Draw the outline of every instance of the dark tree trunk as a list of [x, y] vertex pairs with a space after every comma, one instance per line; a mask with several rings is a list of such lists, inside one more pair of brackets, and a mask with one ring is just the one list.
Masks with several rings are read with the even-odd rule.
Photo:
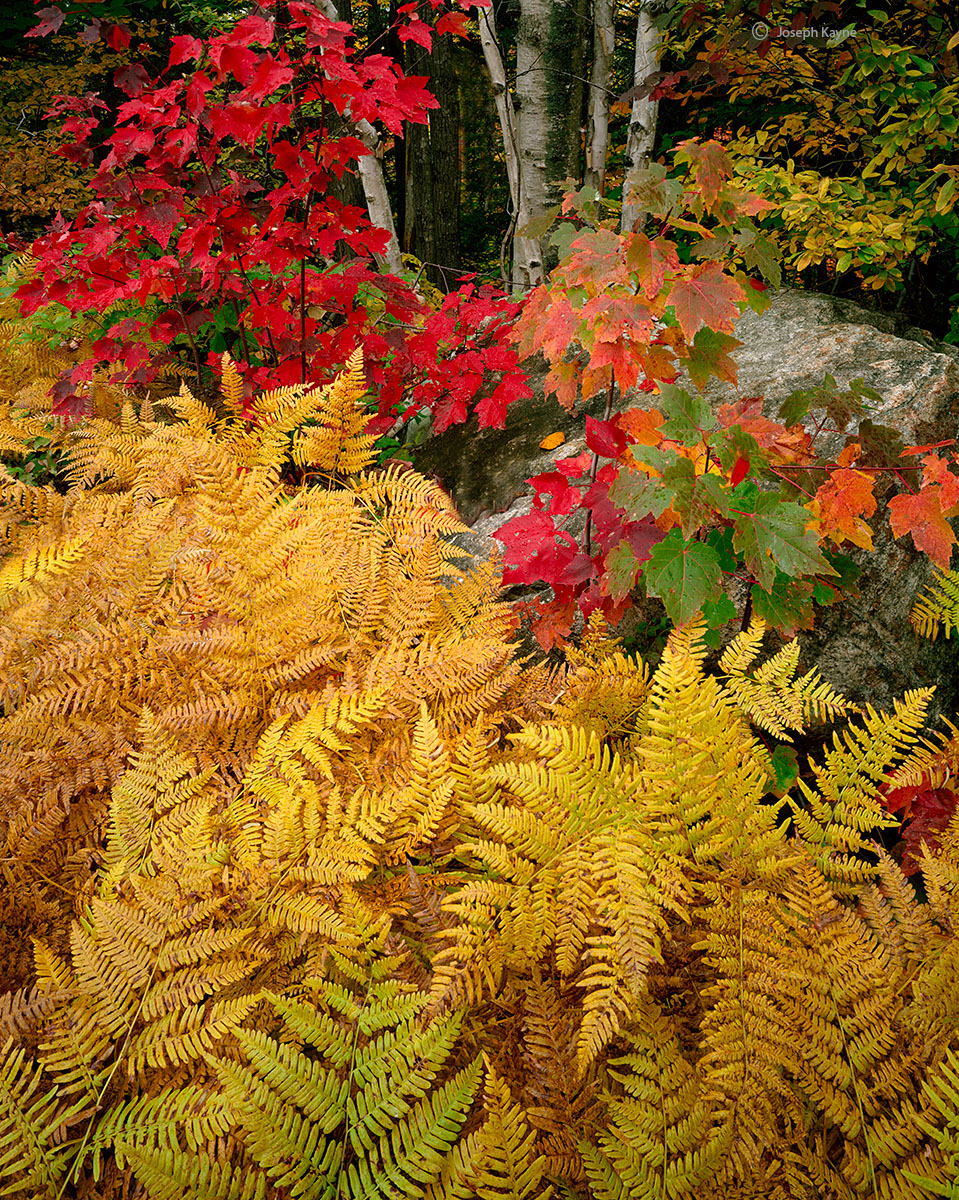
[[433, 36], [433, 51], [428, 54], [413, 43], [407, 43], [406, 71], [410, 74], [429, 75], [429, 87], [441, 107], [430, 111], [429, 126], [406, 124], [406, 136], [403, 241], [404, 250], [426, 264], [426, 277], [436, 286], [450, 291], [460, 267], [460, 132], [458, 86], [453, 59], [452, 36]]
[[435, 251], [430, 260], [439, 265], [435, 275], [430, 275], [431, 281], [448, 291], [455, 287], [455, 280], [460, 270], [460, 211], [461, 189], [460, 116], [457, 75], [454, 66], [454, 48], [452, 34], [434, 38], [432, 61], [432, 89], [441, 107], [430, 112], [429, 136], [432, 159]]
[[557, 4], [552, 8], [547, 56], [548, 101], [550, 118], [550, 135], [547, 147], [547, 180], [551, 203], [558, 203], [563, 193], [562, 183], [567, 177], [580, 182], [583, 172], [583, 142], [586, 95], [586, 60], [590, 22], [590, 0], [574, 0], [569, 6]]

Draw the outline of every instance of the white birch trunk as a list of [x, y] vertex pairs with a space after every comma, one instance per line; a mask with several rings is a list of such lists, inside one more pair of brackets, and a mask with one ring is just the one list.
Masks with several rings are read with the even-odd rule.
[[[633, 98], [626, 149], [621, 227], [624, 232], [629, 232], [641, 214], [640, 206], [629, 201], [630, 189], [636, 178], [650, 164], [654, 143], [658, 113], [658, 101], [652, 101], [647, 98]], [[661, 36], [653, 24], [655, 5], [652, 0], [640, 0], [637, 22], [633, 85], [638, 86], [649, 76], [658, 70], [662, 49]]]
[[509, 91], [505, 67], [500, 50], [496, 31], [494, 11], [492, 6], [477, 11], [481, 45], [492, 85], [495, 104], [502, 133], [511, 203], [514, 214], [518, 212], [520, 203], [519, 192], [519, 164], [515, 110], [512, 96]]
[[586, 160], [585, 183], [595, 188], [598, 194], [603, 195], [608, 145], [609, 110], [609, 87], [614, 46], [614, 25], [612, 0], [594, 0], [593, 9], [593, 56], [589, 90], [589, 116]]
[[517, 35], [516, 130], [519, 170], [519, 205], [517, 215], [517, 230], [513, 245], [513, 287], [525, 290], [536, 286], [544, 280], [543, 239], [524, 238], [519, 232], [528, 222], [545, 213], [549, 205], [546, 171], [547, 143], [550, 129], [546, 80], [546, 59], [552, 0], [520, 0], [520, 17]]
[[358, 167], [371, 222], [376, 226], [389, 232], [389, 240], [383, 253], [377, 256], [392, 273], [400, 274], [403, 269], [400, 245], [397, 236], [380, 156], [382, 143], [376, 130], [368, 121], [362, 120], [355, 122], [358, 136], [371, 152], [358, 159]]

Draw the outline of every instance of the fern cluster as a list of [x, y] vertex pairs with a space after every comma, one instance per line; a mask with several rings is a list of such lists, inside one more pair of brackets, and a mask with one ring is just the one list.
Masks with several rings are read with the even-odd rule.
[[[246, 410], [239, 381], [228, 367], [217, 411], [182, 392], [171, 424], [143, 410], [83, 425], [71, 454], [73, 484], [66, 495], [7, 484], [3, 508], [7, 555], [0, 578], [0, 808], [3, 824], [5, 995], [0, 1006], [0, 1179], [6, 1194], [26, 1200], [79, 1196], [112, 1200], [383, 1200], [726, 1199], [955, 1195], [959, 1184], [956, 1054], [959, 1049], [959, 820], [924, 861], [924, 903], [872, 837], [888, 821], [876, 793], [889, 768], [915, 769], [931, 751], [918, 737], [929, 692], [910, 692], [892, 714], [855, 713], [797, 787], [788, 828], [764, 800], [771, 760], [754, 727], [782, 736], [850, 708], [816, 677], [798, 677], [792, 648], [756, 668], [761, 625], [739, 636], [711, 675], [700, 622], [673, 633], [654, 675], [595, 624], [562, 671], [517, 664], [492, 567], [464, 575], [441, 536], [460, 527], [443, 494], [415, 475], [372, 469], [358, 360], [329, 390], [272, 392]], [[311, 471], [312, 484], [291, 490], [282, 471], [289, 456]]]

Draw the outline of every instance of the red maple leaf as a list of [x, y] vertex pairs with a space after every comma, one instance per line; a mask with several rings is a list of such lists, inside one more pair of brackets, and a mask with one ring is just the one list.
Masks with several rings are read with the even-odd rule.
[[65, 18], [65, 13], [58, 7], [52, 6], [39, 10], [35, 15], [40, 18], [39, 24], [33, 27], [25, 33], [25, 37], [41, 37], [56, 32], [62, 24]]
[[586, 421], [586, 443], [589, 449], [601, 457], [616, 459], [622, 454], [628, 444], [626, 435], [611, 421], [603, 421], [587, 416]]
[[685, 338], [690, 341], [703, 325], [720, 332], [731, 332], [739, 311], [737, 303], [746, 297], [740, 285], [724, 273], [720, 263], [708, 263], [692, 269], [689, 273], [673, 282], [669, 296]]
[[956, 541], [953, 531], [945, 519], [941, 502], [942, 488], [938, 485], [923, 488], [918, 494], [903, 494], [891, 498], [888, 503], [891, 526], [894, 536], [898, 538], [911, 532], [915, 547], [932, 558], [934, 562], [944, 570], [948, 569], [951, 558], [952, 548]]
[[570, 485], [566, 476], [558, 471], [544, 473], [524, 480], [539, 493], [533, 503], [537, 508], [543, 509], [542, 495], [549, 497], [549, 505], [543, 510], [552, 515], [566, 515], [581, 502], [582, 495], [579, 489]]

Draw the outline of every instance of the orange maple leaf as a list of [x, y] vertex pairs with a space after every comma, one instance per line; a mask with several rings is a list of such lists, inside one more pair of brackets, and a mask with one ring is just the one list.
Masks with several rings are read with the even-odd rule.
[[621, 413], [619, 419], [619, 428], [628, 434], [636, 444], [654, 446], [658, 445], [663, 441], [660, 428], [665, 419], [663, 414], [655, 409], [630, 408]]
[[852, 442], [843, 449], [837, 457], [836, 462], [839, 467], [851, 467], [858, 459], [861, 455], [862, 451], [861, 444], [857, 442]]
[[942, 489], [940, 501], [944, 513], [949, 516], [954, 515], [952, 511], [959, 502], [959, 479], [949, 468], [948, 462], [936, 455], [930, 454], [923, 458], [923, 488], [933, 485], [940, 485]]
[[775, 465], [806, 464], [814, 460], [811, 437], [801, 424], [786, 427], [764, 416], [762, 412], [762, 397], [749, 397], [734, 403], [721, 405], [716, 415], [724, 428], [738, 425], [755, 439], [759, 445], [770, 452], [770, 462]]
[[806, 506], [816, 519], [820, 536], [827, 537], [838, 544], [848, 540], [865, 549], [872, 550], [871, 528], [860, 518], [870, 516], [876, 511], [876, 501], [873, 493], [874, 477], [864, 472], [843, 467], [833, 471], [828, 481], [819, 488], [814, 499]]

